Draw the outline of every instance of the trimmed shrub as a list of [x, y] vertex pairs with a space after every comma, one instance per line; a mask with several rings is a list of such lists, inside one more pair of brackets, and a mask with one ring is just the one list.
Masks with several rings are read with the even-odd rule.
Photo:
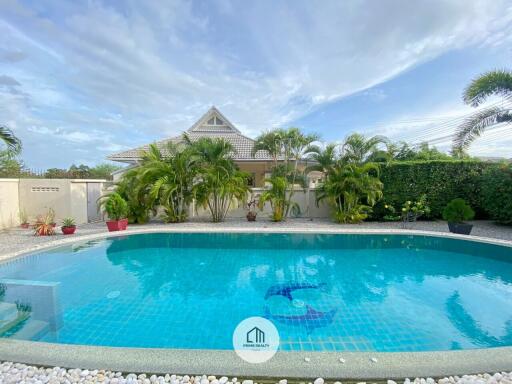
[[483, 205], [491, 218], [496, 221], [503, 224], [512, 225], [512, 165], [509, 164], [496, 167], [490, 167], [486, 169], [481, 178], [481, 183], [482, 187], [481, 194]]
[[447, 204], [443, 211], [443, 219], [449, 222], [456, 223], [462, 223], [468, 220], [473, 219], [475, 214], [473, 210], [470, 206], [466, 204], [465, 200], [460, 198], [456, 198]]
[[430, 212], [424, 216], [428, 219], [441, 218], [444, 207], [452, 200], [459, 197], [464, 199], [474, 208], [477, 218], [484, 218], [488, 217], [481, 200], [481, 180], [484, 170], [497, 166], [495, 164], [477, 161], [459, 160], [436, 160], [432, 161], [414, 161], [391, 163], [382, 167], [380, 177], [384, 185], [383, 193], [384, 197], [374, 208], [373, 219], [380, 220], [390, 211], [384, 205], [391, 205], [397, 209], [407, 201], [419, 200], [422, 194], [427, 194], [427, 203], [430, 208]]
[[104, 204], [107, 214], [110, 220], [120, 220], [127, 217], [128, 209], [128, 203], [116, 192], [112, 192], [107, 198]]

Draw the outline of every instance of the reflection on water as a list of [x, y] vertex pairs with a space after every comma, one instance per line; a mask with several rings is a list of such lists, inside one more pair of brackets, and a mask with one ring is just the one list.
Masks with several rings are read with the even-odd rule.
[[[283, 350], [419, 351], [512, 345], [512, 248], [447, 239], [420, 236], [248, 234], [146, 234], [77, 244], [10, 262], [0, 267], [0, 281], [5, 288], [0, 303], [0, 331], [3, 337], [27, 338], [54, 342], [119, 346], [231, 349], [232, 331], [242, 319], [252, 316], [265, 316], [276, 324], [281, 336]], [[28, 305], [20, 312], [15, 303]]]

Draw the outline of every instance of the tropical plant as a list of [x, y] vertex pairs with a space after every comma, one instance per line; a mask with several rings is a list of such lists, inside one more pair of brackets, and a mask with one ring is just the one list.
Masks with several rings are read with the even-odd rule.
[[[265, 181], [271, 185], [271, 190], [266, 194], [264, 199], [258, 205], [263, 206], [267, 201], [271, 203], [273, 214], [272, 213], [273, 220], [278, 221], [284, 220], [290, 214], [297, 214], [297, 205], [292, 202], [296, 186], [299, 185], [304, 189], [307, 183], [306, 174], [299, 166], [300, 162], [307, 158], [313, 153], [318, 153], [318, 148], [312, 145], [319, 137], [314, 134], [304, 134], [298, 128], [293, 127], [286, 129], [277, 129], [265, 132], [257, 138], [253, 151], [253, 155], [260, 150], [266, 150], [272, 157], [274, 161], [271, 177]], [[278, 165], [278, 159], [283, 162]]]
[[128, 205], [126, 201], [122, 198], [120, 194], [116, 192], [112, 192], [101, 201], [100, 206], [104, 206], [106, 212], [110, 220], [118, 221], [127, 217], [128, 211]]
[[[512, 123], [512, 113], [510, 109], [496, 106], [485, 109], [468, 118], [463, 124], [458, 127], [453, 143], [454, 152], [468, 148], [471, 143], [489, 127], [501, 123]], [[483, 103], [489, 96], [494, 95], [508, 97], [512, 96], [512, 72], [507, 70], [496, 70], [485, 73], [473, 80], [465, 90], [463, 94], [463, 99], [466, 104], [477, 107]]]
[[46, 236], [55, 235], [54, 224], [54, 213], [49, 210], [45, 215], [39, 215], [34, 226], [34, 235], [39, 236]]
[[266, 131], [256, 138], [254, 146], [253, 145], [252, 156], [255, 157], [258, 151], [266, 151], [272, 158], [274, 162], [274, 166], [277, 166], [279, 158], [281, 157], [283, 150], [283, 143], [285, 134], [284, 130], [280, 129], [273, 129], [275, 130]]
[[144, 154], [141, 166], [139, 170], [140, 180], [141, 185], [145, 185], [149, 186], [149, 196], [148, 207], [158, 205], [162, 206], [164, 210], [164, 220], [167, 222], [176, 223], [186, 221], [188, 214], [188, 207], [192, 203], [194, 195], [193, 190], [194, 180], [197, 174], [197, 167], [198, 157], [194, 155], [193, 150], [189, 147], [170, 142], [165, 146], [166, 153], [165, 157], [156, 145], [151, 145], [148, 151]]
[[62, 227], [74, 227], [76, 226], [75, 221], [74, 219], [70, 217], [67, 217], [62, 220]]
[[334, 206], [334, 219], [340, 223], [358, 223], [367, 218], [372, 209], [372, 207], [382, 196], [382, 190], [383, 186], [378, 177], [379, 171], [379, 165], [372, 163], [360, 164], [348, 163], [338, 160], [336, 165], [326, 176], [324, 181], [317, 190], [317, 203], [325, 199]]
[[28, 217], [28, 215], [25, 209], [21, 209], [20, 208], [19, 213], [20, 224], [27, 224], [29, 222]]
[[464, 199], [460, 198], [456, 198], [449, 202], [443, 211], [443, 219], [449, 222], [456, 223], [462, 223], [465, 221], [470, 220], [474, 218], [475, 213], [472, 208], [468, 205]]
[[410, 223], [415, 222], [422, 216], [429, 213], [430, 209], [428, 205], [427, 198], [426, 194], [424, 194], [416, 201], [407, 200], [403, 205], [401, 211], [402, 223], [404, 228]]
[[47, 212], [46, 216], [50, 221], [51, 224], [55, 225], [55, 210], [53, 208], [49, 208]]
[[133, 168], [124, 173], [121, 179], [117, 184], [116, 191], [127, 203], [127, 210], [126, 217], [129, 223], [143, 224], [149, 221], [151, 211], [155, 209], [149, 195], [151, 187], [152, 186], [141, 181], [141, 172], [144, 170], [140, 167], [136, 168]]
[[359, 164], [367, 161], [378, 152], [380, 152], [378, 145], [387, 143], [388, 139], [382, 136], [375, 136], [367, 138], [366, 136], [358, 133], [353, 133], [347, 137], [342, 145], [343, 157], [344, 161], [349, 162], [354, 162]]
[[7, 145], [7, 149], [12, 153], [17, 154], [21, 152], [22, 146], [21, 142], [14, 134], [10, 129], [4, 126], [0, 126], [0, 141], [2, 141]]
[[197, 156], [198, 166], [197, 180], [193, 187], [193, 192], [198, 203], [204, 207], [209, 209], [211, 216], [213, 222], [220, 222], [224, 220], [229, 210], [234, 203], [241, 201], [245, 202], [249, 191], [248, 182], [249, 175], [239, 170], [232, 157], [235, 148], [227, 141], [223, 139], [213, 139], [204, 137], [192, 143], [186, 135], [185, 140], [190, 146], [193, 155]]
[[259, 208], [262, 210], [266, 202], [269, 202], [272, 210], [272, 221], [279, 222], [284, 219], [289, 206], [288, 204], [292, 204], [292, 211], [297, 214], [300, 212], [298, 204], [292, 202], [287, 199], [286, 194], [287, 194], [288, 182], [285, 176], [275, 174], [265, 180], [265, 182], [269, 183], [271, 186], [261, 193], [258, 204]]

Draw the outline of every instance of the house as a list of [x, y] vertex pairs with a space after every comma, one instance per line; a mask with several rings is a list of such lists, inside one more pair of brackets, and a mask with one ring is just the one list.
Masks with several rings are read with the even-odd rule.
[[[242, 134], [217, 108], [213, 106], [194, 124], [185, 132], [192, 141], [196, 140], [202, 137], [217, 138], [222, 138], [230, 142], [236, 150], [233, 156], [236, 163], [242, 171], [251, 174], [250, 183], [252, 187], [263, 187], [265, 178], [269, 176], [271, 170], [273, 165], [273, 160], [267, 151], [258, 151], [253, 155], [254, 140]], [[149, 149], [149, 144], [140, 147], [116, 153], [107, 157], [112, 161], [122, 162], [130, 164], [129, 168], [135, 167], [140, 160], [144, 151]], [[165, 146], [169, 141], [176, 142], [180, 142], [184, 140], [181, 134], [180, 136], [174, 137], [154, 143], [165, 153]], [[127, 168], [114, 173], [114, 181], [118, 180], [121, 175]]]

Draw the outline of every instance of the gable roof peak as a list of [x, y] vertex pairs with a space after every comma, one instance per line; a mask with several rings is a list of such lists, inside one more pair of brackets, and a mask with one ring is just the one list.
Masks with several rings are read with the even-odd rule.
[[240, 131], [213, 105], [196, 123], [189, 128], [187, 132], [225, 132], [240, 133]]

